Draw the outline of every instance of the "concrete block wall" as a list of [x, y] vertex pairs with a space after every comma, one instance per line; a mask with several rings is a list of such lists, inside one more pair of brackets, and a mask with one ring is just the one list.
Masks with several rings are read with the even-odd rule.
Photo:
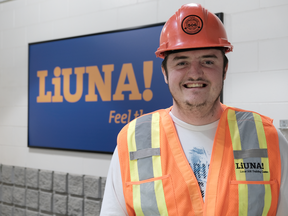
[[6, 165], [2, 164], [0, 167], [0, 216], [53, 216], [51, 215], [59, 216], [96, 216], [100, 214], [100, 208], [106, 180], [105, 177], [90, 176], [44, 170]]

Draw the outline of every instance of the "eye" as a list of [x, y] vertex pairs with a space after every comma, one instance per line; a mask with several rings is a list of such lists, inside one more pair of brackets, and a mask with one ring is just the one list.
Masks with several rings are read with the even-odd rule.
[[186, 62], [181, 62], [177, 63], [177, 66], [183, 66], [187, 64]]
[[212, 61], [208, 60], [203, 62], [205, 63], [203, 64], [209, 65], [213, 65], [215, 63]]
[[205, 61], [205, 64], [213, 64], [215, 62], [211, 61]]

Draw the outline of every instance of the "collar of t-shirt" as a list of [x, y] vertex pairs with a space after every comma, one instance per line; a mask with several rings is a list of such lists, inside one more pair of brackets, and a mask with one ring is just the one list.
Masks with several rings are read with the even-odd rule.
[[206, 125], [197, 126], [195, 125], [189, 124], [181, 120], [173, 115], [172, 112], [169, 112], [170, 115], [174, 123], [179, 126], [185, 128], [189, 130], [195, 131], [199, 131], [199, 132], [212, 129], [214, 128], [218, 129], [217, 128], [219, 121], [219, 120], [216, 121]]

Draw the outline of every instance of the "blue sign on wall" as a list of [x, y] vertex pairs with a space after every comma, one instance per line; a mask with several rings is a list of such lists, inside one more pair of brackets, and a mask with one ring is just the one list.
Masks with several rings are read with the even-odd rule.
[[65, 39], [29, 44], [29, 88], [28, 111], [28, 147], [49, 148], [110, 153], [115, 150], [117, 135], [123, 126], [136, 117], [155, 110], [172, 106], [172, 99], [161, 72], [161, 59], [155, 57], [155, 52], [159, 45], [159, 37], [163, 24], [159, 24], [140, 28], [104, 33]]

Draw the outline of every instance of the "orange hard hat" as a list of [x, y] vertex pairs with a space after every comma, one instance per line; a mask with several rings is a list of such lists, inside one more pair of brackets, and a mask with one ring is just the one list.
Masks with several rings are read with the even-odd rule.
[[162, 30], [160, 37], [160, 45], [155, 53], [157, 57], [164, 58], [165, 56], [165, 52], [168, 51], [183, 49], [203, 48], [212, 47], [221, 47], [225, 48], [226, 53], [232, 51], [233, 47], [228, 41], [226, 32], [224, 27], [220, 19], [214, 14], [210, 12], [204, 8], [199, 4], [190, 3], [182, 6], [165, 24]]

